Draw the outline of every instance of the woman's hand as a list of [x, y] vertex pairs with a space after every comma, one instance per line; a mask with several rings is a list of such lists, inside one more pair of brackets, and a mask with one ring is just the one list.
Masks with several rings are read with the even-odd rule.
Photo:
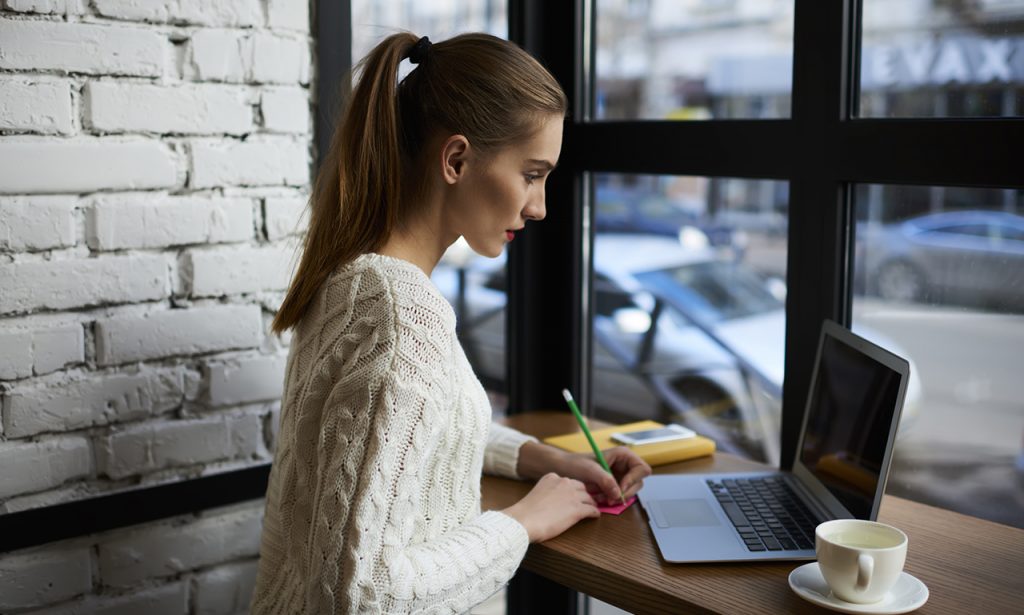
[[614, 475], [609, 475], [595, 459], [593, 455], [566, 453], [556, 468], [551, 468], [561, 475], [577, 479], [585, 484], [587, 490], [599, 504], [614, 503], [627, 500], [638, 492], [642, 486], [644, 478], [652, 473], [651, 467], [631, 449], [619, 446], [602, 452]]
[[516, 519], [526, 529], [531, 543], [545, 541], [558, 535], [584, 518], [592, 518], [601, 516], [594, 500], [580, 481], [548, 473], [541, 478], [524, 498], [502, 512]]

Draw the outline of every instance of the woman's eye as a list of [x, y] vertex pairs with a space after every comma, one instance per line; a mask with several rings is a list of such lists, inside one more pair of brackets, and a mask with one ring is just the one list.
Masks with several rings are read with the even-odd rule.
[[536, 174], [526, 174], [525, 176], [527, 184], [531, 184], [536, 180], [542, 179], [542, 175]]

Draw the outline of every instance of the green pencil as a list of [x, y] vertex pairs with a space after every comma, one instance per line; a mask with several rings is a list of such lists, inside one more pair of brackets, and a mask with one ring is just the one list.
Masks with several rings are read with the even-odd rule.
[[[597, 460], [604, 469], [606, 471], [614, 477], [613, 473], [599, 448], [594, 440], [590, 431], [581, 413], [568, 389], [563, 389], [562, 394], [588, 440]], [[625, 504], [624, 494], [620, 491], [620, 497], [623, 504]]]

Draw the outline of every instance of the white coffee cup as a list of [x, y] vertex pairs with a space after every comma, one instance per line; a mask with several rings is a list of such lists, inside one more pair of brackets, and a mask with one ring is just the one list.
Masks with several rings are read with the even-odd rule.
[[907, 554], [908, 538], [901, 530], [885, 524], [871, 521], [854, 519], [841, 519], [822, 523], [816, 527], [816, 552], [820, 570], [825, 580], [836, 597], [847, 602], [865, 604], [881, 601], [900, 578]]

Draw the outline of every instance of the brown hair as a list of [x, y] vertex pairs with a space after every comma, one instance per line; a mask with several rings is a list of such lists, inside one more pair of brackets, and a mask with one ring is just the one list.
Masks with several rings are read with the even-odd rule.
[[397, 69], [421, 39], [405, 31], [385, 38], [355, 67], [360, 76], [316, 177], [309, 203], [311, 213], [302, 256], [286, 296], [272, 323], [275, 334], [296, 326], [327, 276], [337, 267], [382, 246], [400, 221], [404, 220], [412, 197], [421, 189], [425, 165], [420, 160], [425, 141], [439, 130], [464, 135], [474, 147], [485, 152], [520, 141], [539, 129], [546, 115], [567, 113], [567, 100], [556, 80], [537, 61], [513, 43], [482, 33], [463, 34], [427, 47], [421, 42], [416, 53], [419, 64], [397, 85]]

